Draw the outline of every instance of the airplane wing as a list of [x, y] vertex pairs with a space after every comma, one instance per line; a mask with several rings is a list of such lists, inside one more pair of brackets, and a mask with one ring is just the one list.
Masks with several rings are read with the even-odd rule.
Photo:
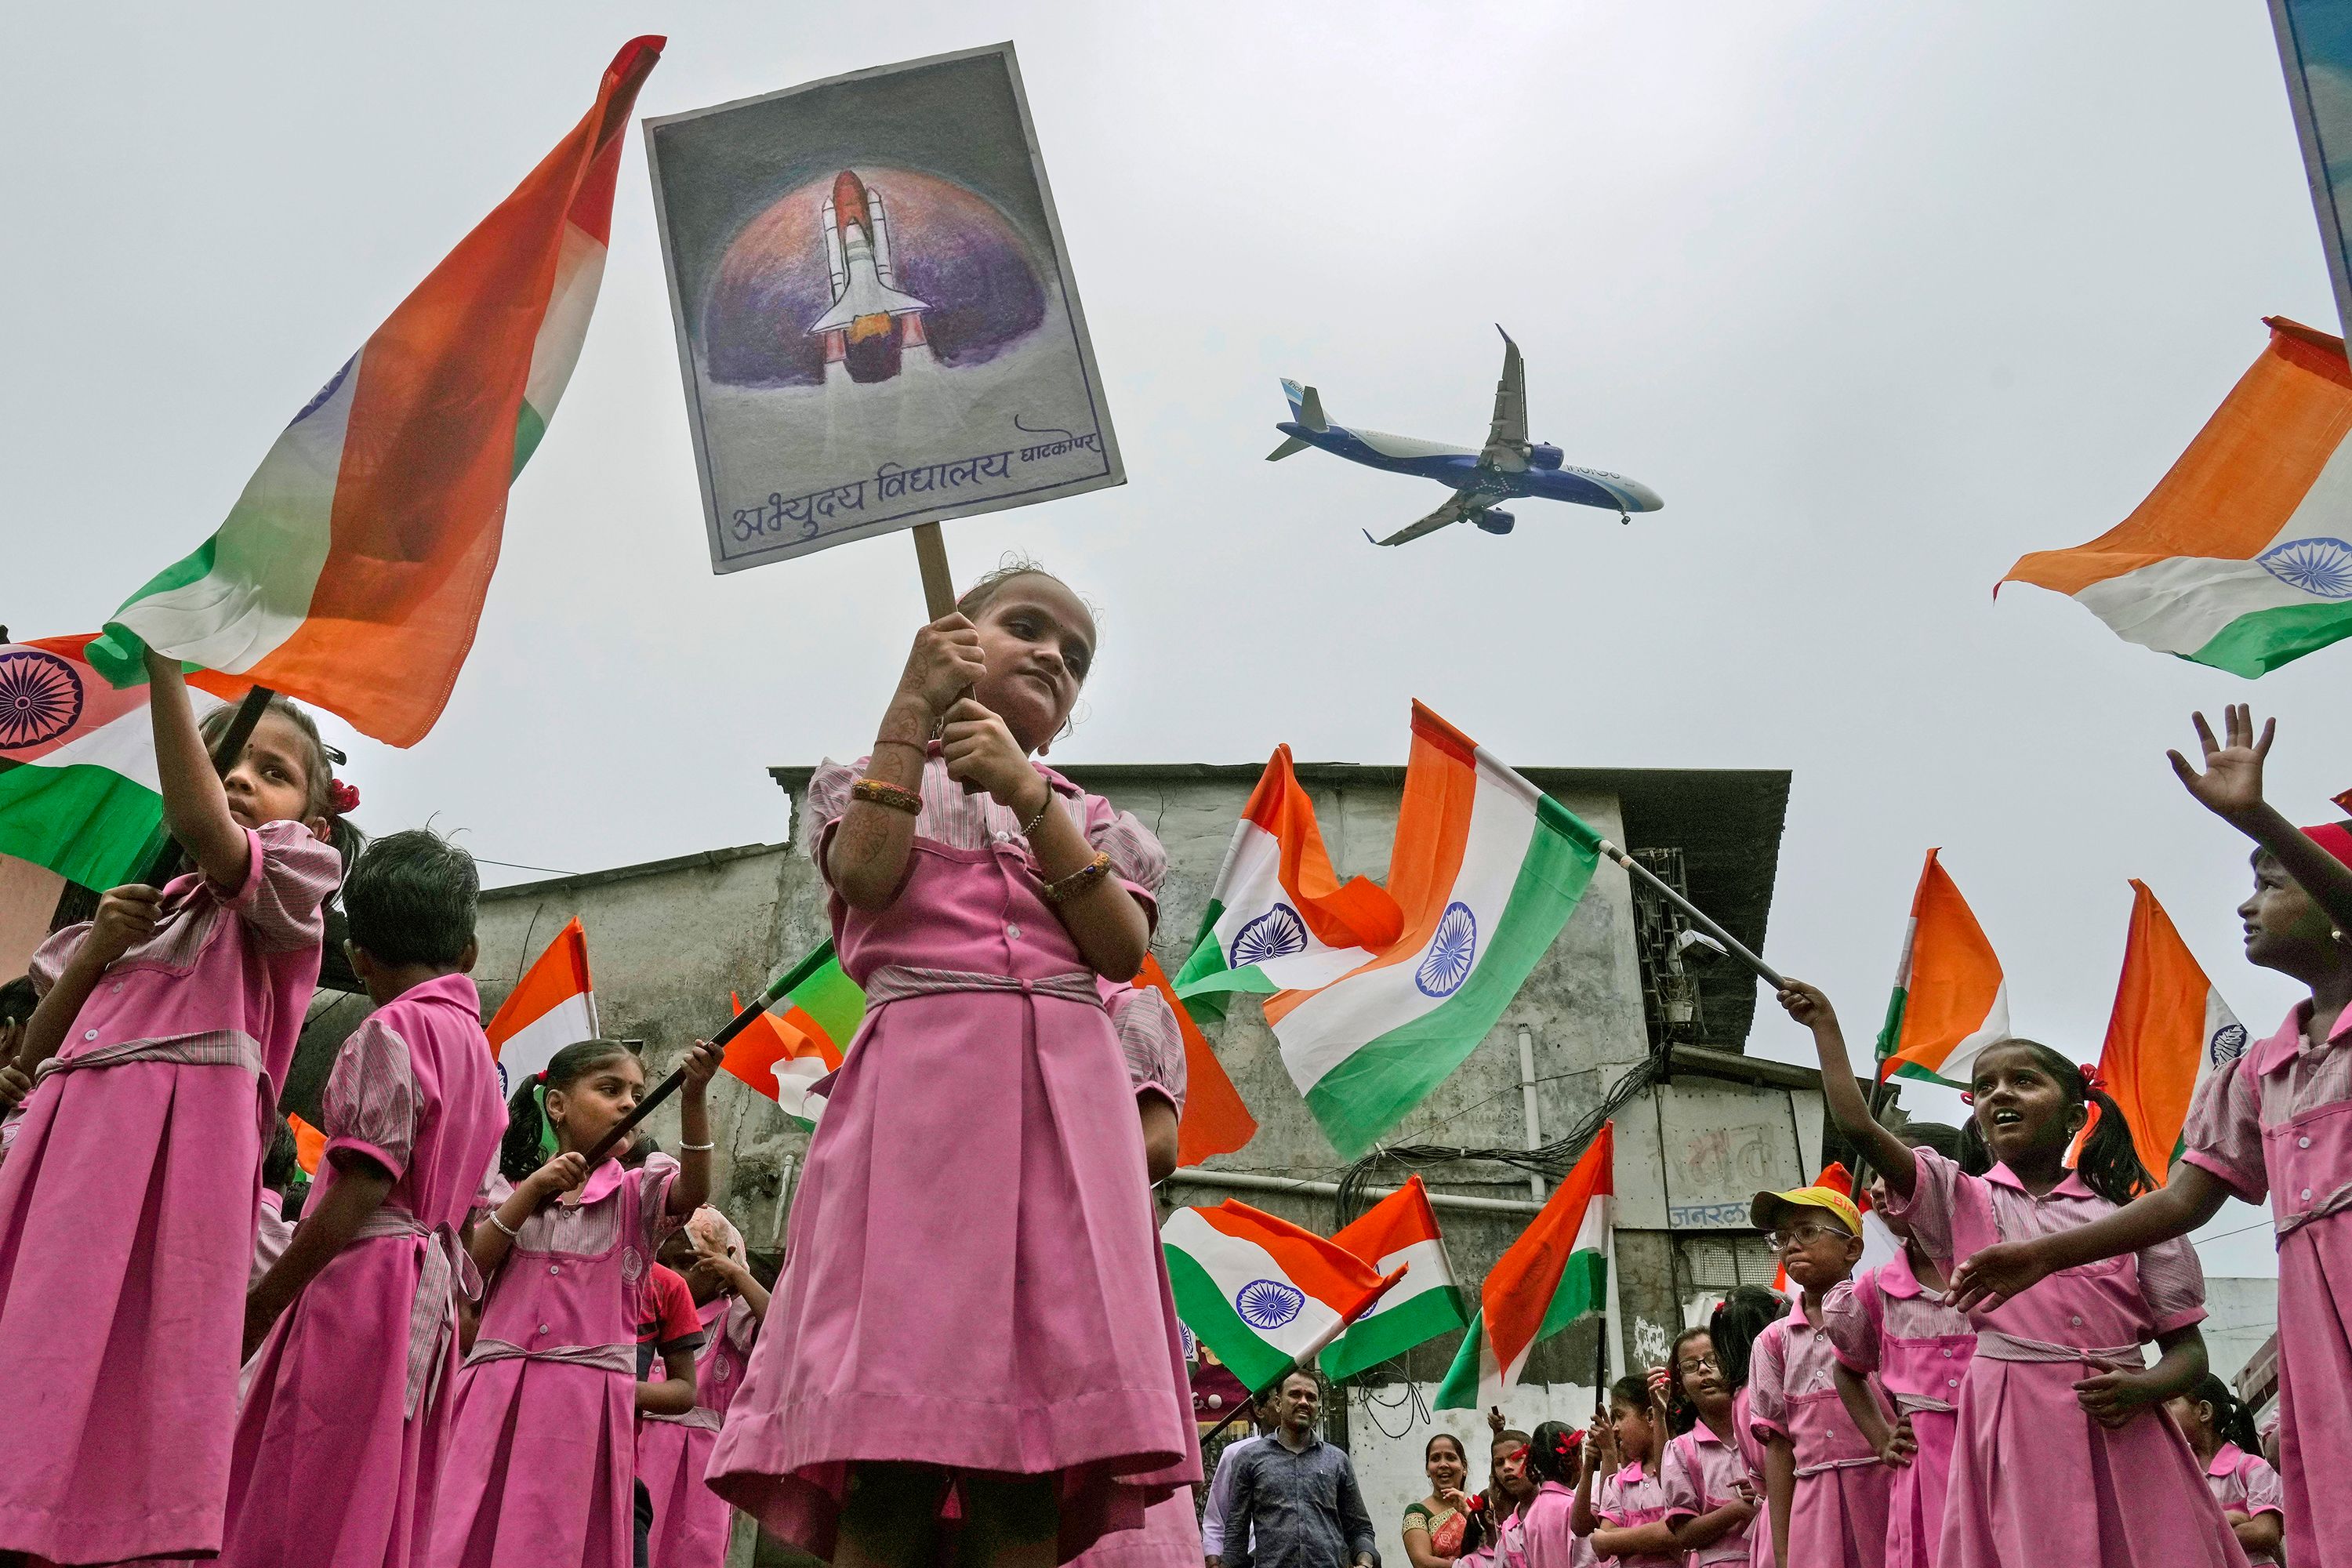
[[1407, 542], [1461, 521], [1485, 509], [1463, 492], [1454, 492], [1433, 512], [1390, 537], [1371, 542], [1381, 546], [1393, 546]]
[[1506, 355], [1497, 385], [1489, 436], [1481, 458], [1506, 471], [1517, 472], [1525, 468], [1528, 430], [1522, 355], [1516, 343], [1505, 332]]

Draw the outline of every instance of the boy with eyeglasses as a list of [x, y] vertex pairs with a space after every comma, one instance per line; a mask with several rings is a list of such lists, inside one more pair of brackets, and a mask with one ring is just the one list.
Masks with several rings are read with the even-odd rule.
[[1822, 1185], [1757, 1194], [1751, 1207], [1751, 1221], [1769, 1236], [1790, 1283], [1800, 1292], [1787, 1317], [1768, 1326], [1753, 1345], [1750, 1373], [1750, 1421], [1764, 1447], [1767, 1495], [1776, 1562], [1792, 1568], [1883, 1568], [1889, 1509], [1890, 1472], [1844, 1407], [1835, 1379], [1836, 1353], [1823, 1325], [1823, 1308], [1832, 1290], [1847, 1280], [1863, 1253], [1860, 1214], [1848, 1195]]

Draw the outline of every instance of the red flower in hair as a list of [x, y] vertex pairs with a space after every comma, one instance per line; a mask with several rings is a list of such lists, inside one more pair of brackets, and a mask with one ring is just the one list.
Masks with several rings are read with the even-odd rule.
[[2079, 1068], [2086, 1091], [2104, 1091], [2106, 1087], [2105, 1081], [2094, 1064], [2083, 1063]]
[[355, 787], [338, 778], [331, 780], [330, 793], [330, 806], [337, 816], [346, 816], [357, 809], [361, 803], [361, 795]]

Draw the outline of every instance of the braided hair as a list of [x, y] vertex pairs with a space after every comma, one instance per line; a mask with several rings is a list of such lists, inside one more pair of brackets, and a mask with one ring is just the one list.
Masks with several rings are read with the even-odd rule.
[[[1985, 1048], [2025, 1050], [2039, 1068], [2055, 1080], [2069, 1105], [2085, 1105], [2096, 1109], [2096, 1121], [2083, 1142], [2074, 1170], [2085, 1184], [2097, 1194], [2120, 1207], [2157, 1186], [2139, 1157], [2128, 1124], [2118, 1103], [2097, 1082], [2095, 1071], [2035, 1041], [2012, 1037]], [[1963, 1167], [1979, 1159], [1988, 1170], [1995, 1161], [1978, 1118], [1972, 1115], [1962, 1131]]]

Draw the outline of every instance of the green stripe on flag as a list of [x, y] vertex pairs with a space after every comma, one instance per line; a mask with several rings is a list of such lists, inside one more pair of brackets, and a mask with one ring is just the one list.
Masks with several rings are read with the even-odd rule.
[[2285, 606], [2242, 616], [2232, 621], [2205, 645], [2182, 658], [2252, 679], [2303, 656], [2352, 636], [2352, 605], [2339, 603]]
[[844, 972], [835, 958], [789, 991], [785, 999], [793, 1011], [808, 1018], [836, 1050], [845, 1050], [862, 1021], [867, 1005], [865, 992]]
[[1606, 1302], [1608, 1259], [1605, 1253], [1596, 1248], [1572, 1251], [1533, 1342], [1539, 1342], [1586, 1315], [1603, 1310]]
[[1557, 936], [1589, 885], [1598, 860], [1598, 840], [1591, 828], [1549, 796], [1538, 797], [1538, 826], [1491, 940], [1466, 982], [1440, 1006], [1361, 1047], [1327, 1072], [1305, 1096], [1308, 1106], [1343, 1159], [1356, 1160], [1460, 1065], [1496, 1024]]
[[1265, 1342], [1242, 1319], [1231, 1300], [1193, 1258], [1179, 1248], [1162, 1245], [1179, 1317], [1244, 1386], [1255, 1393], [1265, 1387], [1288, 1366], [1291, 1358]]
[[123, 884], [139, 875], [162, 837], [162, 800], [155, 793], [108, 768], [90, 763], [58, 767], [26, 763], [0, 765], [0, 852], [49, 868], [81, 885], [103, 889]]
[[[124, 626], [110, 622], [86, 647], [83, 657], [110, 684], [120, 689], [145, 682], [144, 642]], [[215, 563], [218, 534], [204, 541], [194, 551], [156, 574], [123, 603], [130, 604], [200, 581], [211, 572]]]
[[1471, 1321], [1456, 1354], [1432, 1404], [1434, 1409], [1479, 1409], [1480, 1402], [1481, 1363], [1486, 1352], [1483, 1311]]
[[520, 472], [535, 451], [547, 430], [547, 421], [526, 401], [520, 403], [514, 447], [510, 468], [509, 482]]
[[1326, 1376], [1341, 1380], [1399, 1355], [1442, 1334], [1465, 1326], [1466, 1317], [1459, 1287], [1447, 1286], [1424, 1291], [1398, 1307], [1360, 1320], [1321, 1354], [1320, 1362]]

